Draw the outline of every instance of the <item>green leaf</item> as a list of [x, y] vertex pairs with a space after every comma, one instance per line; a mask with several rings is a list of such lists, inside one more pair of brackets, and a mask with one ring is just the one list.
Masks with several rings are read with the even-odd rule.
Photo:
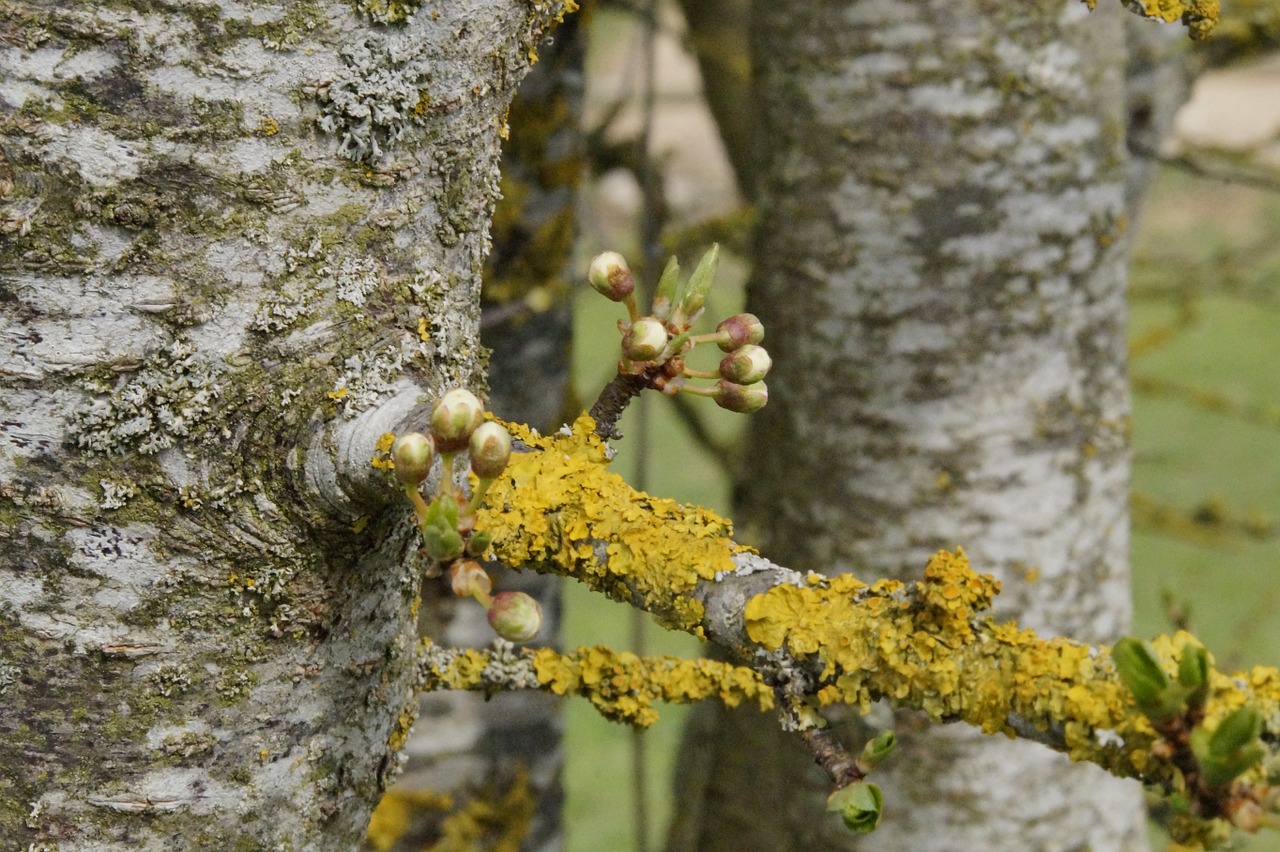
[[1117, 641], [1112, 648], [1111, 655], [1121, 681], [1140, 703], [1153, 700], [1169, 685], [1169, 679], [1157, 661], [1153, 650], [1147, 643], [1130, 637], [1126, 637]]
[[685, 290], [679, 302], [679, 311], [691, 322], [703, 308], [708, 293], [713, 283], [718, 265], [719, 245], [714, 243], [711, 248], [705, 253], [686, 284]]
[[448, 530], [442, 531], [435, 527], [428, 527], [423, 530], [424, 543], [428, 556], [436, 561], [443, 562], [455, 559], [462, 555], [464, 548], [462, 537], [456, 530]]
[[679, 280], [679, 264], [676, 257], [672, 256], [667, 263], [657, 286], [651, 310], [652, 315], [659, 319], [664, 321], [670, 317], [676, 298]]
[[1226, 756], [1234, 753], [1259, 738], [1262, 730], [1263, 720], [1261, 713], [1255, 708], [1249, 705], [1245, 705], [1234, 710], [1223, 719], [1214, 731], [1209, 742], [1210, 753], [1216, 756]]
[[1201, 645], [1189, 642], [1184, 648], [1179, 664], [1178, 683], [1187, 690], [1187, 702], [1194, 707], [1203, 707], [1208, 694], [1209, 680], [1208, 673], [1209, 667], [1207, 650]]
[[828, 812], [838, 812], [847, 828], [856, 833], [869, 833], [875, 830], [881, 819], [883, 807], [883, 795], [879, 787], [871, 782], [859, 781], [835, 791], [828, 798], [827, 808]]
[[476, 531], [472, 535], [467, 544], [467, 553], [472, 556], [477, 557], [482, 556], [489, 547], [492, 542], [492, 536], [489, 532]]

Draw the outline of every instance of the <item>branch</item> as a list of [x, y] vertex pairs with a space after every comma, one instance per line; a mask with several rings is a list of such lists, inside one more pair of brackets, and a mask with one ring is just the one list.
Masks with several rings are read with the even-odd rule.
[[[1030, 738], [1119, 774], [1173, 791], [1181, 776], [1162, 749], [1162, 739], [1119, 681], [1107, 647], [1048, 637], [982, 616], [1000, 589], [997, 580], [973, 571], [963, 553], [937, 553], [914, 584], [881, 579], [869, 585], [848, 574], [829, 578], [776, 565], [731, 539], [731, 524], [710, 511], [633, 491], [606, 467], [606, 446], [593, 434], [594, 422], [583, 416], [571, 429], [549, 437], [519, 434], [533, 451], [515, 458], [493, 486], [476, 526], [493, 535], [496, 558], [510, 566], [573, 577], [599, 592], [652, 613], [667, 626], [715, 641], [737, 665], [755, 671], [762, 683], [819, 706], [850, 704], [866, 711], [875, 700], [925, 711], [933, 721], [962, 721], [989, 732]], [[1209, 727], [1242, 703], [1257, 707], [1266, 723], [1261, 739], [1273, 757], [1280, 739], [1280, 670], [1258, 668], [1229, 677], [1213, 670], [1204, 716]], [[617, 677], [615, 657], [575, 656], [573, 683]], [[1172, 672], [1191, 636], [1180, 634], [1153, 642], [1164, 667]], [[1229, 801], [1225, 790], [1222, 799], [1192, 803], [1201, 816], [1222, 816]], [[673, 693], [672, 676], [637, 661], [646, 675], [658, 680], [661, 694]], [[552, 666], [532, 672], [539, 686], [553, 683]], [[1261, 782], [1257, 769], [1245, 777]]]

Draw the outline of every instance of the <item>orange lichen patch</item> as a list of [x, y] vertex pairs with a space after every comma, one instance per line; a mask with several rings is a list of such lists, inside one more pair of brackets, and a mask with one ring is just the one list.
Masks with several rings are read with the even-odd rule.
[[773, 692], [752, 669], [707, 659], [692, 660], [669, 657], [641, 657], [629, 652], [617, 652], [605, 647], [579, 647], [571, 654], [563, 655], [545, 647], [534, 653], [534, 666], [538, 680], [558, 695], [574, 694], [586, 697], [607, 718], [645, 728], [657, 720], [657, 713], [652, 706], [653, 702], [684, 703], [715, 698], [732, 708], [746, 701], [755, 701], [763, 710], [773, 707]]
[[698, 582], [734, 569], [733, 554], [746, 550], [731, 541], [731, 524], [711, 511], [632, 490], [620, 477], [606, 470], [605, 445], [593, 434], [594, 422], [585, 413], [575, 422], [569, 435], [537, 436], [522, 426], [506, 424], [513, 436], [536, 450], [516, 455], [489, 492], [477, 519], [477, 528], [493, 534], [495, 556], [509, 566], [550, 570], [579, 580], [613, 598], [645, 608], [676, 628], [696, 632], [704, 609], [690, 594]]

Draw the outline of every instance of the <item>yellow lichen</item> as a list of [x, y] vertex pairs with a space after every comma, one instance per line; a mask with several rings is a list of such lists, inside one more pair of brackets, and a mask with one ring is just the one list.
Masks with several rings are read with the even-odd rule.
[[731, 708], [749, 700], [765, 710], [773, 706], [773, 692], [752, 669], [707, 659], [683, 659], [668, 657], [640, 657], [632, 653], [597, 647], [579, 647], [573, 654], [563, 655], [548, 648], [538, 649], [533, 659], [537, 679], [557, 695], [575, 694], [586, 697], [607, 718], [645, 728], [658, 719], [652, 702], [685, 703], [715, 698]]
[[[468, 852], [479, 848], [500, 852], [517, 852], [529, 831], [537, 803], [527, 770], [520, 767], [505, 789], [490, 785], [472, 791], [459, 806], [456, 795], [430, 790], [410, 790], [394, 788], [386, 793], [373, 813], [366, 835], [369, 846], [378, 852], [391, 850], [412, 831], [420, 833], [429, 828], [438, 839], [422, 847], [427, 852]], [[415, 826], [415, 818], [425, 824]]]
[[389, 471], [394, 471], [394, 462], [391, 457], [390, 451], [396, 439], [394, 434], [389, 432], [381, 434], [375, 445], [375, 452], [370, 463], [374, 469]]
[[585, 413], [575, 422], [570, 435], [537, 436], [522, 426], [507, 424], [513, 436], [536, 450], [516, 455], [488, 493], [477, 518], [477, 527], [493, 534], [496, 558], [510, 566], [550, 570], [579, 580], [617, 600], [643, 606], [677, 629], [695, 630], [703, 616], [702, 605], [689, 595], [699, 581], [713, 578], [717, 572], [734, 570], [733, 555], [745, 549], [731, 541], [731, 524], [711, 511], [634, 491], [606, 468], [605, 445], [593, 434], [594, 422]]
[[430, 790], [408, 790], [394, 788], [385, 792], [373, 813], [366, 834], [368, 844], [377, 852], [388, 852], [409, 830], [415, 813], [425, 810], [452, 811], [454, 807], [454, 801], [451, 795]]
[[[1129, 695], [1115, 675], [1106, 650], [1061, 638], [1044, 639], [1011, 623], [999, 624], [976, 616], [989, 607], [999, 587], [993, 578], [973, 572], [962, 552], [937, 554], [929, 563], [923, 580], [911, 585], [882, 580], [871, 586], [841, 575], [820, 586], [779, 586], [749, 600], [744, 611], [747, 636], [769, 650], [786, 649], [793, 657], [821, 662], [820, 703], [840, 702], [865, 708], [876, 698], [889, 698], [899, 705], [923, 709], [934, 719], [960, 719], [989, 732], [1013, 733], [1009, 720], [1015, 716], [1044, 730], [1055, 727], [1062, 729], [1068, 754], [1075, 760], [1090, 760], [1118, 773], [1156, 780], [1173, 778], [1173, 767], [1150, 760], [1150, 746], [1155, 736], [1149, 721], [1134, 709]], [[1247, 700], [1271, 713], [1280, 705], [1280, 675], [1261, 669], [1250, 678], [1248, 695], [1239, 688], [1243, 676], [1229, 678], [1215, 672], [1205, 718], [1210, 725]], [[1176, 672], [1178, 658], [1192, 637], [1181, 633], [1152, 642], [1170, 674]]]

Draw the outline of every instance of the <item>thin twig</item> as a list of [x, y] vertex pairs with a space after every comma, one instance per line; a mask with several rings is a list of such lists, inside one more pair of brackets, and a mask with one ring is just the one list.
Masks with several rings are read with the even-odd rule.
[[618, 373], [601, 391], [589, 411], [596, 424], [595, 434], [605, 440], [615, 440], [623, 437], [616, 425], [628, 404], [648, 386], [648, 377], [643, 374], [628, 374]]

